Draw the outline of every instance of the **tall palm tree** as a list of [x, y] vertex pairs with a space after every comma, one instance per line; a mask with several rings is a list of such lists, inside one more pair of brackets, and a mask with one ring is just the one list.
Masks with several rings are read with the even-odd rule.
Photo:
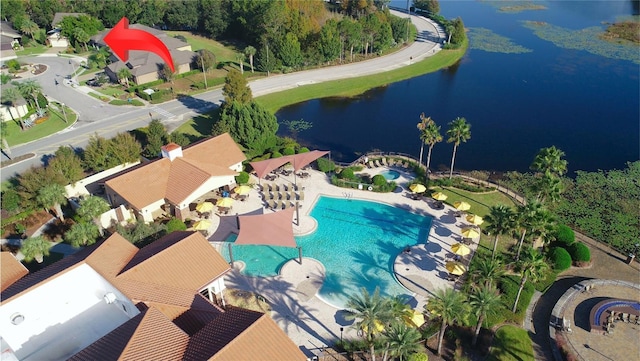
[[25, 99], [29, 98], [33, 99], [40, 115], [42, 112], [41, 108], [38, 102], [38, 94], [42, 91], [42, 87], [35, 79], [29, 79], [22, 82], [16, 82], [12, 83], [18, 88], [18, 90]]
[[486, 287], [490, 287], [505, 273], [505, 269], [503, 264], [501, 260], [492, 258], [484, 257], [472, 263], [473, 267], [471, 271], [473, 278], [476, 283], [483, 283]]
[[540, 213], [537, 217], [533, 218], [529, 229], [529, 236], [533, 244], [534, 240], [541, 240], [545, 244], [552, 240], [554, 234], [556, 229], [556, 220], [554, 215], [549, 211], [545, 209], [544, 211]]
[[122, 67], [124, 68], [119, 69], [117, 73], [118, 78], [124, 80], [127, 88], [129, 87], [129, 79], [132, 75], [130, 71], [127, 67]]
[[391, 298], [388, 300], [389, 304], [389, 310], [391, 314], [390, 317], [396, 320], [401, 320], [406, 323], [411, 322], [413, 315], [413, 311], [411, 307], [403, 301], [403, 299], [397, 296]]
[[419, 164], [422, 165], [423, 150], [426, 142], [424, 138], [425, 138], [425, 130], [427, 127], [428, 123], [432, 121], [430, 117], [426, 117], [423, 111], [420, 115], [420, 123], [417, 124], [417, 128], [420, 133], [421, 146], [420, 150], [419, 159]]
[[528, 279], [534, 282], [540, 279], [549, 268], [549, 266], [546, 262], [543, 255], [530, 246], [525, 252], [521, 260], [517, 264], [517, 268], [521, 275], [521, 280], [520, 285], [512, 310], [515, 314], [521, 293]]
[[353, 326], [360, 332], [362, 332], [364, 338], [370, 349], [371, 357], [373, 361], [375, 361], [375, 337], [378, 332], [378, 328], [380, 324], [384, 325], [390, 320], [391, 316], [389, 301], [380, 296], [379, 288], [376, 288], [372, 295], [364, 288], [361, 289], [362, 295], [353, 295], [348, 298], [347, 303], [347, 308], [353, 310], [344, 317], [348, 320], [356, 320]]
[[522, 205], [518, 205], [515, 213], [514, 224], [514, 230], [516, 235], [520, 237], [518, 244], [518, 249], [517, 253], [516, 262], [518, 260], [521, 252], [521, 248], [526, 236], [527, 232], [530, 227], [533, 218], [538, 217], [540, 213], [544, 211], [543, 205], [539, 202], [535, 200], [528, 200]]
[[252, 46], [248, 46], [244, 49], [244, 53], [246, 57], [248, 57], [250, 64], [252, 74], [253, 72], [254, 74], [254, 67], [253, 63], [254, 57], [256, 53], [256, 49]]
[[441, 355], [443, 339], [447, 326], [454, 324], [457, 321], [462, 321], [466, 319], [467, 313], [467, 307], [465, 295], [451, 288], [447, 288], [446, 290], [440, 289], [436, 291], [434, 297], [430, 298], [425, 308], [430, 314], [440, 318], [441, 325], [438, 340], [438, 347], [437, 351], [438, 355]]
[[447, 142], [450, 143], [454, 143], [453, 153], [452, 158], [449, 179], [451, 179], [453, 174], [454, 165], [457, 148], [461, 143], [466, 141], [471, 138], [470, 124], [466, 120], [465, 118], [458, 117], [449, 123], [449, 128], [446, 133], [448, 137]]
[[38, 236], [29, 238], [23, 242], [21, 246], [20, 251], [23, 255], [26, 262], [30, 262], [35, 259], [39, 263], [43, 263], [43, 257], [49, 255], [49, 249], [51, 248], [52, 244], [42, 236]]
[[2, 143], [2, 149], [7, 152], [5, 154], [10, 160], [11, 158], [11, 150], [7, 140], [7, 138], [9, 135], [9, 128], [7, 123], [5, 123], [3, 119], [0, 119], [0, 136]]
[[537, 193], [536, 200], [544, 203], [548, 200], [552, 202], [555, 202], [559, 199], [560, 195], [564, 189], [564, 185], [562, 179], [551, 174], [544, 173], [538, 176], [538, 178], [533, 188]]
[[107, 212], [110, 208], [109, 204], [102, 198], [97, 196], [91, 196], [81, 201], [80, 206], [77, 211], [78, 215], [88, 218], [93, 220], [94, 223], [98, 229], [100, 236], [104, 235], [103, 234], [103, 229], [98, 217], [105, 212]]
[[559, 177], [563, 176], [567, 171], [567, 161], [561, 158], [566, 154], [561, 150], [553, 146], [546, 148], [542, 148], [536, 155], [531, 166], [532, 170], [546, 174], [550, 174]]
[[16, 107], [17, 101], [21, 96], [19, 92], [16, 88], [10, 87], [5, 87], [2, 91], [1, 99], [2, 103], [4, 103], [10, 106], [9, 113], [15, 122], [16, 118], [11, 111], [11, 107], [12, 108], [16, 109], [20, 125], [22, 130], [26, 129], [25, 128], [24, 124], [18, 111]]
[[469, 304], [472, 311], [478, 319], [472, 343], [473, 346], [476, 346], [479, 333], [483, 323], [486, 317], [495, 314], [502, 306], [500, 299], [501, 296], [495, 288], [490, 286], [483, 287], [474, 287], [469, 296]]
[[387, 339], [387, 345], [383, 359], [383, 361], [387, 360], [387, 354], [402, 361], [406, 359], [411, 355], [419, 352], [421, 348], [420, 346], [421, 336], [420, 332], [415, 328], [407, 326], [405, 322], [394, 322], [382, 332]]
[[34, 34], [40, 29], [38, 25], [33, 21], [29, 18], [27, 18], [22, 21], [20, 28], [20, 31], [25, 34], [30, 35], [33, 41], [34, 40], [35, 42]]
[[244, 67], [243, 63], [246, 55], [239, 53], [236, 54], [236, 59], [239, 63], [241, 75], [242, 74], [244, 73]]
[[71, 246], [75, 247], [86, 246], [94, 244], [100, 232], [97, 226], [89, 222], [80, 222], [72, 225], [70, 229], [64, 234], [64, 238]]
[[440, 133], [441, 126], [436, 125], [435, 121], [431, 121], [427, 126], [423, 134], [424, 136], [423, 141], [429, 145], [427, 157], [426, 167], [427, 171], [429, 170], [432, 150], [436, 143], [440, 142], [444, 139]]
[[514, 226], [514, 214], [511, 208], [501, 204], [490, 208], [490, 213], [485, 217], [485, 221], [488, 223], [486, 231], [494, 234], [494, 241], [492, 254], [492, 258], [495, 258], [495, 254], [497, 249], [498, 240], [498, 236], [510, 233]]
[[38, 190], [37, 194], [36, 199], [46, 210], [53, 209], [60, 221], [64, 221], [64, 215], [60, 206], [67, 203], [67, 199], [65, 196], [66, 192], [63, 186], [57, 183], [49, 183], [43, 187]]

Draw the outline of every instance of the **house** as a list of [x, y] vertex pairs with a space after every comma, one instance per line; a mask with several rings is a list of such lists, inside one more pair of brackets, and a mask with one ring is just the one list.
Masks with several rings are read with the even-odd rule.
[[[306, 360], [305, 356], [268, 315], [230, 306], [225, 309], [211, 302], [212, 294], [220, 295], [224, 287], [224, 276], [231, 269], [222, 256], [197, 232], [174, 232], [140, 250], [116, 233], [108, 238], [63, 259], [39, 271], [23, 277], [2, 291], [0, 307], [0, 323], [3, 360], [40, 360], [45, 359], [102, 360]], [[4, 275], [6, 266], [3, 257], [2, 269]]]
[[[2, 121], [6, 121], [14, 119], [16, 120], [25, 116], [28, 112], [27, 103], [25, 99], [20, 95], [16, 100], [13, 106], [5, 102], [2, 103], [0, 107], [0, 116], [2, 117]], [[4, 90], [10, 88], [15, 86], [10, 84], [6, 84], [2, 86]]]
[[242, 170], [242, 162], [247, 158], [228, 133], [227, 133], [192, 144], [183, 150], [179, 145], [172, 143], [162, 147], [162, 158], [131, 168], [124, 173], [108, 179], [104, 182], [107, 199], [113, 207], [124, 205], [134, 210], [138, 219], [150, 222], [164, 211], [184, 220], [187, 216], [190, 204], [207, 192], [234, 184], [236, 175]]
[[[129, 52], [129, 58], [127, 62], [123, 62], [113, 55], [111, 57], [112, 62], [104, 70], [113, 82], [118, 82], [118, 71], [125, 67], [129, 69], [136, 84], [144, 84], [161, 79], [160, 73], [164, 66], [164, 62], [157, 54], [150, 52], [133, 50]], [[176, 74], [181, 74], [191, 70], [191, 65], [194, 61], [196, 53], [191, 50], [191, 46], [186, 42], [170, 36], [161, 30], [138, 24], [130, 24], [128, 28], [142, 30], [151, 34], [158, 38], [166, 45], [170, 52], [175, 68]], [[103, 39], [110, 30], [110, 29], [101, 32], [91, 38], [91, 44], [101, 47], [107, 46]]]
[[0, 62], [4, 63], [6, 61], [12, 59], [17, 58], [14, 49], [20, 45], [20, 41], [22, 36], [15, 30], [10, 22], [4, 21], [0, 21]]
[[82, 15], [88, 15], [84, 13], [55, 13], [54, 17], [51, 24], [52, 30], [47, 32], [47, 44], [52, 47], [58, 47], [67, 48], [69, 45], [68, 39], [61, 34], [61, 29], [59, 25], [65, 17], [78, 17]]

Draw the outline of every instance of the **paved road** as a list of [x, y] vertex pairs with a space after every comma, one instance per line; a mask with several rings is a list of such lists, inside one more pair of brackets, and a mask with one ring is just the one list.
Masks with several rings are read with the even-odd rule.
[[[52, 56], [25, 59], [30, 62], [46, 64], [50, 68], [37, 78], [42, 85], [44, 93], [50, 97], [63, 102], [79, 113], [79, 121], [71, 127], [61, 132], [39, 140], [12, 148], [12, 157], [30, 153], [38, 154], [35, 158], [2, 168], [0, 172], [0, 179], [4, 181], [34, 165], [40, 165], [43, 157], [54, 152], [59, 146], [66, 145], [77, 147], [85, 146], [90, 136], [96, 133], [108, 139], [119, 132], [146, 126], [150, 120], [149, 114], [162, 120], [171, 130], [197, 114], [208, 112], [219, 105], [223, 97], [220, 89], [160, 104], [142, 107], [124, 106], [111, 106], [89, 96], [75, 88], [66, 85], [60, 80], [71, 73], [72, 66], [67, 58]], [[410, 46], [402, 50], [386, 56], [352, 64], [268, 77], [254, 81], [249, 84], [255, 97], [308, 84], [367, 75], [391, 70], [408, 65], [438, 52], [445, 35], [440, 27], [422, 17], [412, 15], [411, 19], [418, 31], [418, 39]], [[391, 11], [398, 16], [407, 16], [401, 12]], [[55, 85], [54, 79], [58, 79], [59, 85]]]

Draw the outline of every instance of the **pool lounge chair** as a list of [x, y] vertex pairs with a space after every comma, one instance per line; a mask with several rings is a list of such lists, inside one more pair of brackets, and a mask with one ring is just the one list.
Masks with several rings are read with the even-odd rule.
[[387, 158], [382, 157], [384, 158], [381, 158], [381, 164], [385, 166], [388, 166], [386, 159]]
[[267, 207], [271, 209], [274, 209], [276, 206], [276, 202], [272, 200], [269, 200], [265, 203], [267, 203]]
[[302, 201], [304, 200], [304, 191], [300, 191], [299, 194], [299, 200]]
[[296, 194], [295, 191], [291, 190], [289, 193], [289, 200], [294, 201], [295, 201], [297, 197], [296, 198]]
[[373, 161], [370, 160], [367, 164], [368, 164], [368, 168], [375, 168], [374, 163], [373, 165]]
[[381, 167], [382, 165], [380, 163], [379, 159], [376, 159], [374, 162], [374, 163], [376, 166], [377, 167]]

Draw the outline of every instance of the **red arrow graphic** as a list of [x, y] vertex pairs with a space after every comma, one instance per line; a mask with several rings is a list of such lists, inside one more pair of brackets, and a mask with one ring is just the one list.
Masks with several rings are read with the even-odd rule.
[[165, 44], [159, 39], [153, 35], [145, 31], [136, 29], [129, 29], [129, 20], [124, 16], [104, 38], [104, 41], [118, 57], [125, 62], [129, 59], [129, 50], [136, 50], [152, 52], [160, 56], [163, 61], [170, 66], [171, 70], [175, 71], [173, 62], [169, 51]]

